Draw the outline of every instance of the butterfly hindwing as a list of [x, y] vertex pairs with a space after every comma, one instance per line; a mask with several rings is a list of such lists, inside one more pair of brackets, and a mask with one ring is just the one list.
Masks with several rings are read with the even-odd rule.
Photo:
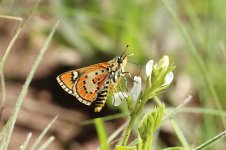
[[81, 75], [77, 81], [75, 88], [75, 92], [76, 96], [80, 97], [83, 101], [81, 102], [85, 103], [90, 104], [96, 99], [99, 92], [104, 86], [105, 82], [108, 78], [109, 74], [106, 69], [106, 68], [102, 66], [99, 64], [95, 65], [97, 66], [92, 65], [89, 70], [87, 70]]

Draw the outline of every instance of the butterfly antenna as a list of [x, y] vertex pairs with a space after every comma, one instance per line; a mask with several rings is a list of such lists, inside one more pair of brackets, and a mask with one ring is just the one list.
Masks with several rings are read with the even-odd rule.
[[130, 45], [126, 45], [126, 47], [120, 57], [121, 58], [123, 58], [124, 55], [129, 46]]
[[[127, 80], [125, 76], [122, 76], [125, 81], [125, 88], [127, 92], [129, 92], [127, 86]], [[121, 88], [121, 83], [120, 86]]]

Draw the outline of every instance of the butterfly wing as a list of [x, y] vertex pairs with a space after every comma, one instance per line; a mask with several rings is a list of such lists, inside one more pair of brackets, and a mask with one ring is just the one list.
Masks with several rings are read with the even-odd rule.
[[57, 77], [57, 80], [61, 87], [68, 93], [74, 96], [75, 96], [74, 93], [74, 88], [76, 81], [78, 77], [79, 76], [78, 71], [74, 70], [70, 71], [69, 71], [62, 74]]
[[96, 100], [98, 93], [104, 86], [105, 82], [108, 78], [109, 74], [106, 68], [109, 66], [108, 62], [104, 63], [101, 63], [83, 68], [72, 71], [69, 71], [62, 74], [57, 77], [58, 82], [65, 91], [74, 96], [81, 102], [87, 105], [91, 105], [91, 103], [95, 100]]

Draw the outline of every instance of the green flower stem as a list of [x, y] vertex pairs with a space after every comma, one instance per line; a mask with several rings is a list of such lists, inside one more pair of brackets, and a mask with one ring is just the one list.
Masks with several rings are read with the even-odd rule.
[[145, 105], [148, 100], [154, 97], [155, 93], [155, 90], [154, 92], [153, 88], [152, 88], [148, 89], [148, 90], [144, 92], [144, 94], [143, 98], [139, 101], [139, 98], [136, 102], [136, 106], [135, 104], [136, 108], [135, 106], [134, 111], [135, 112], [139, 114], [143, 109]]
[[151, 137], [147, 140], [145, 142], [143, 146], [143, 149], [141, 150], [150, 150], [151, 149], [151, 145], [153, 144], [149, 144], [153, 142], [152, 141], [153, 137], [152, 139], [153, 136], [149, 136]]
[[140, 102], [139, 102], [141, 94], [140, 95], [137, 100], [134, 106], [131, 115], [130, 113], [131, 117], [130, 120], [125, 132], [122, 144], [122, 146], [126, 146], [130, 135], [132, 129], [135, 121], [139, 113], [137, 112], [139, 111], [136, 111], [138, 106]]
[[[173, 63], [166, 67], [168, 67], [165, 71], [158, 74], [152, 85], [148, 84], [144, 92], [144, 95], [140, 94], [136, 101], [135, 105], [134, 106], [128, 106], [130, 110], [132, 108], [132, 111], [130, 111], [131, 119], [130, 117], [129, 125], [128, 125], [123, 137], [122, 146], [126, 146], [132, 129], [135, 121], [143, 109], [147, 101], [155, 96], [161, 91], [166, 88], [168, 87], [166, 86], [161, 86], [164, 84], [164, 80], [167, 74], [168, 73], [174, 69], [175, 67], [173, 64]], [[127, 103], [127, 105], [130, 105], [130, 103]], [[148, 79], [149, 80], [150, 80], [149, 76]]]
[[[126, 146], [130, 135], [131, 131], [133, 127], [134, 123], [141, 111], [142, 109], [143, 111], [144, 106], [150, 97], [154, 97], [149, 95], [153, 95], [152, 93], [154, 92], [144, 92], [146, 93], [142, 99], [141, 100], [140, 95], [138, 98], [133, 108], [133, 110], [131, 114], [131, 119], [130, 117], [129, 125], [128, 125], [126, 130], [124, 136], [122, 144], [122, 146]], [[151, 91], [151, 90], [152, 89], [148, 90]]]
[[132, 113], [131, 118], [125, 132], [122, 144], [122, 146], [126, 146], [130, 135], [131, 131], [133, 127], [133, 125], [138, 115], [134, 114], [133, 115]]
[[127, 104], [130, 115], [132, 114], [132, 112], [134, 105], [133, 107], [133, 102], [130, 96], [129, 95], [127, 99], [126, 99], [128, 106]]

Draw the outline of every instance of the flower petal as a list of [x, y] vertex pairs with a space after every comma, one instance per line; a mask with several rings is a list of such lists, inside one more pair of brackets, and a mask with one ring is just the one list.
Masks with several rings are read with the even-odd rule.
[[146, 65], [146, 74], [147, 76], [151, 76], [153, 68], [154, 61], [153, 60], [149, 60], [147, 64]]
[[119, 106], [121, 103], [123, 99], [128, 97], [128, 94], [125, 92], [116, 92], [118, 93], [114, 93], [112, 101], [112, 105], [115, 106]]
[[164, 84], [161, 86], [166, 86], [170, 84], [173, 80], [174, 76], [173, 72], [170, 72], [166, 75]]
[[141, 77], [137, 76], [134, 76], [134, 84], [130, 92], [131, 98], [132, 96], [132, 100], [135, 102], [137, 99], [142, 89], [141, 84], [142, 86]]
[[160, 61], [163, 68], [168, 68], [169, 66], [169, 57], [166, 55], [164, 55]]

